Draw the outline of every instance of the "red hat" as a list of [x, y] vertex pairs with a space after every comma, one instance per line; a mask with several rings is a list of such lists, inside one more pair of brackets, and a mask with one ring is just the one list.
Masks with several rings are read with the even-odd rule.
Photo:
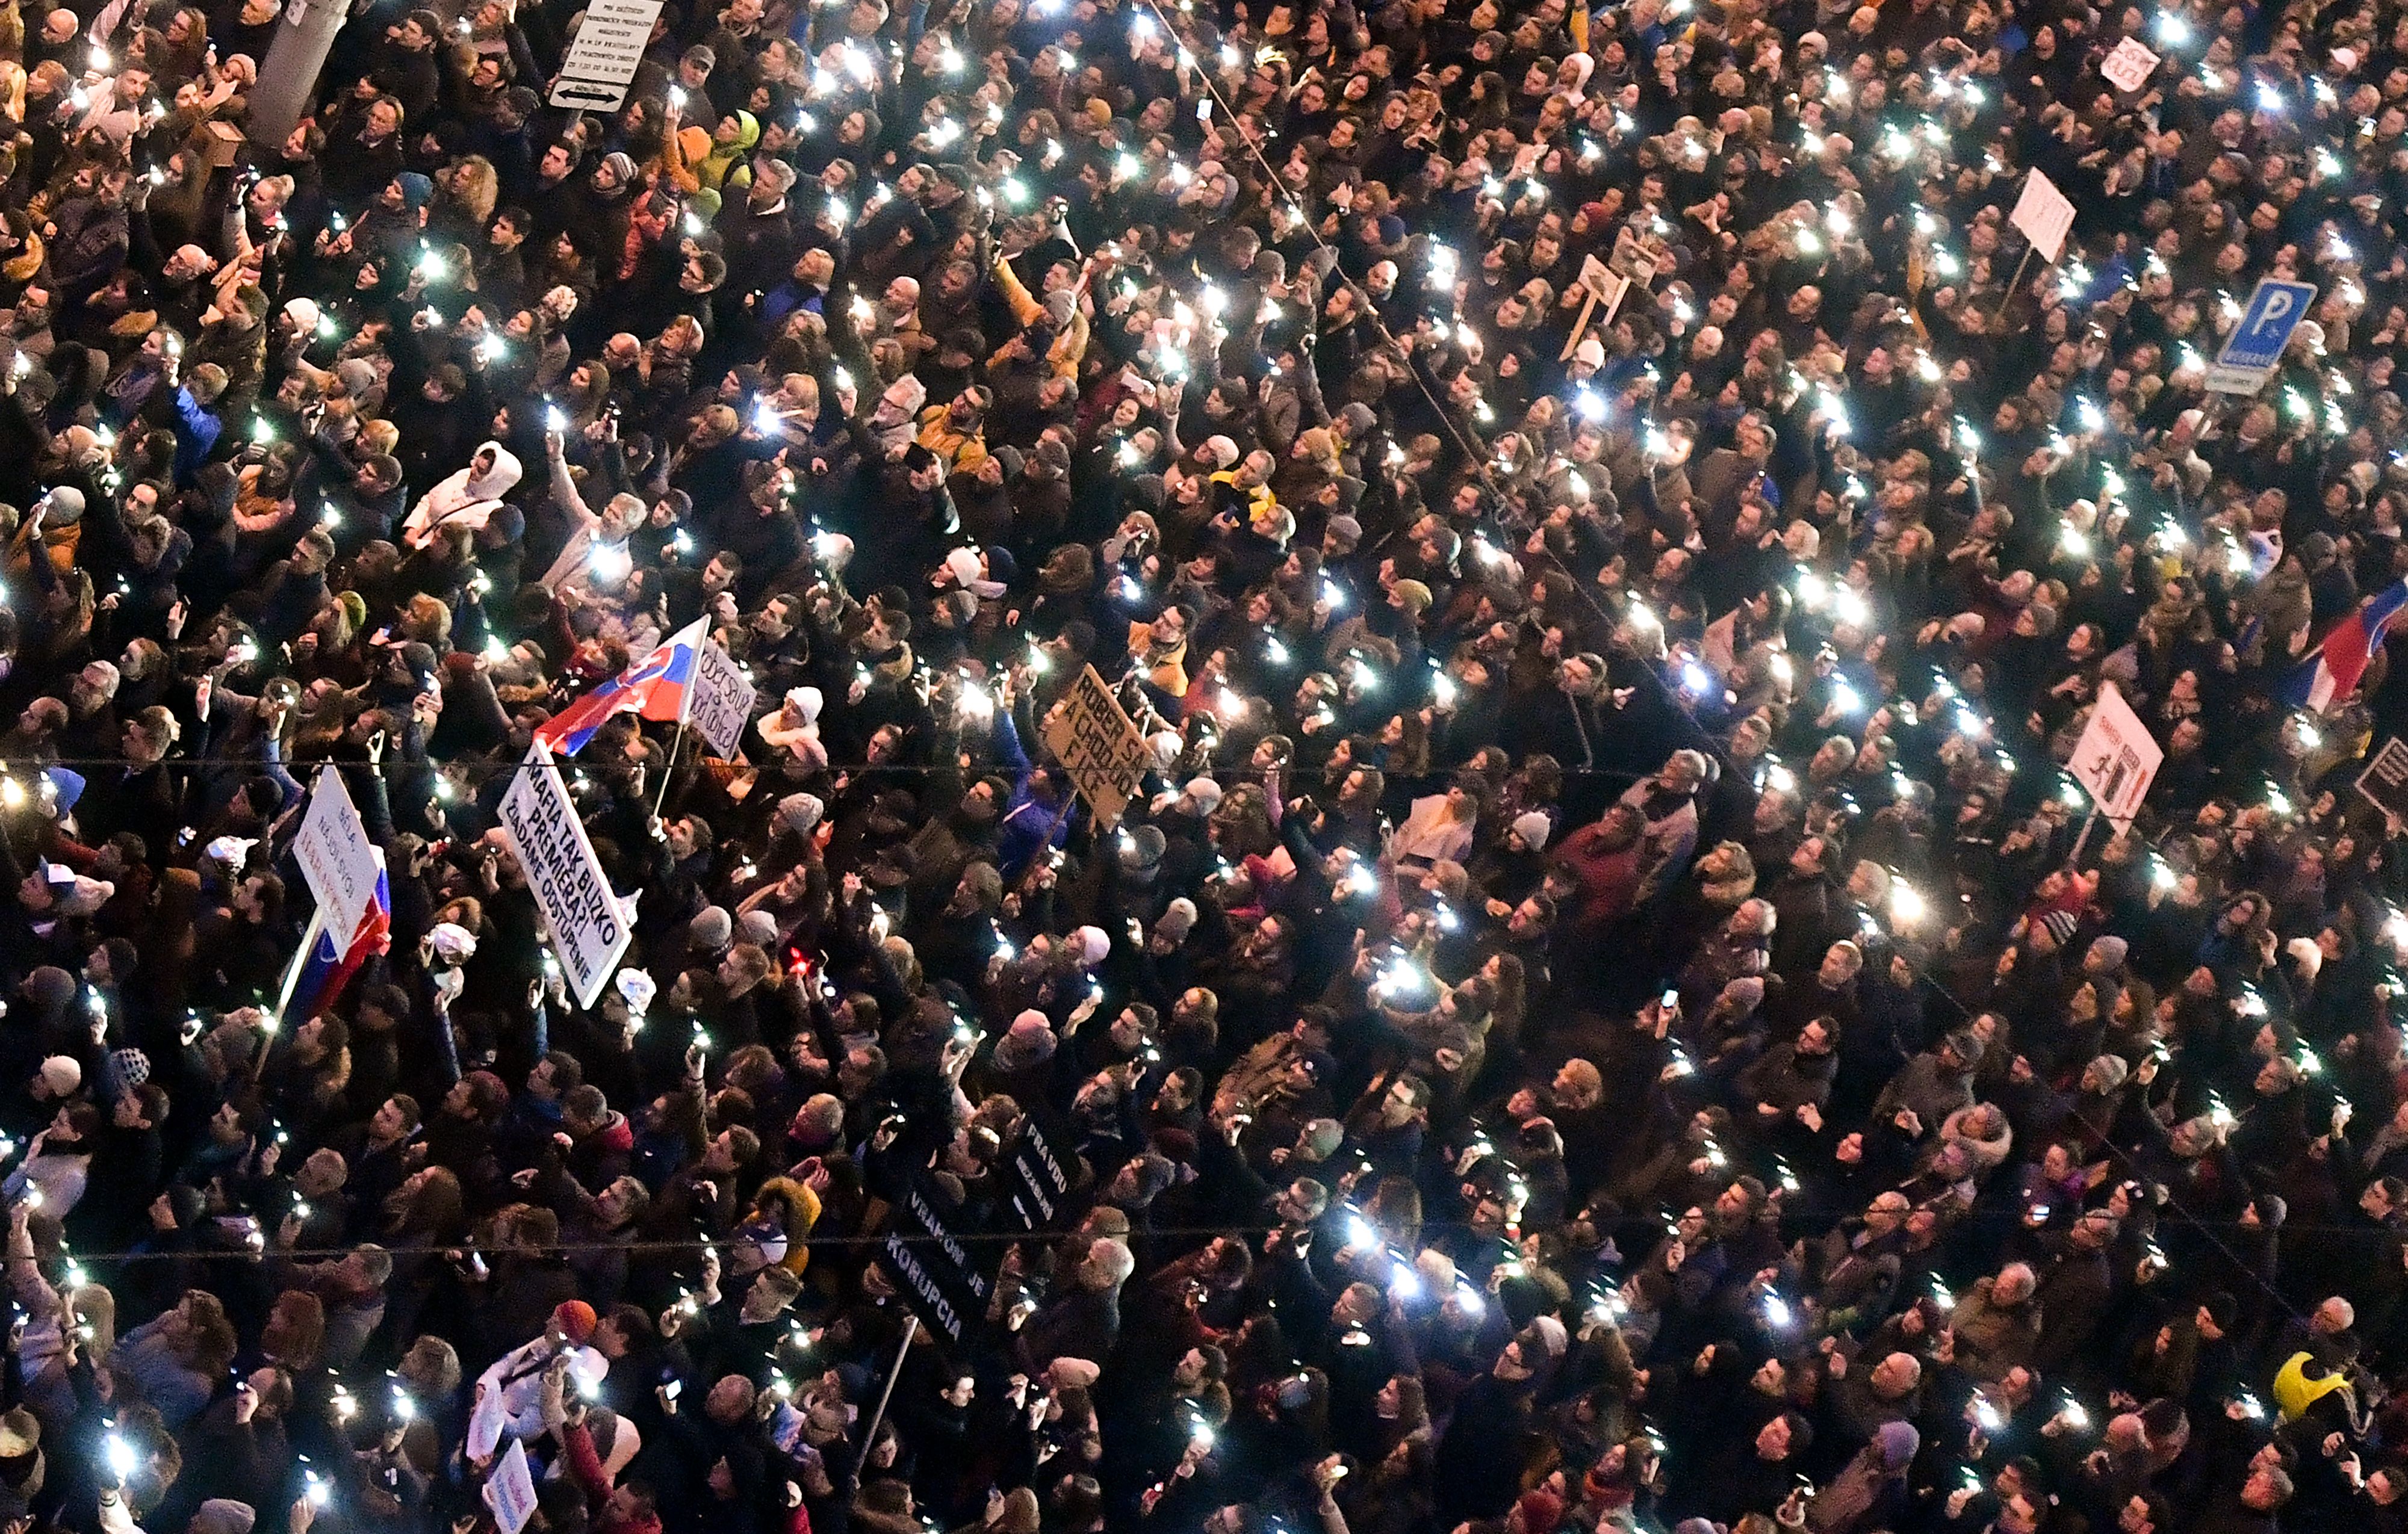
[[591, 1305], [582, 1300], [573, 1300], [559, 1304], [552, 1314], [552, 1326], [576, 1344], [582, 1345], [590, 1342], [597, 1326], [597, 1314]]
[[1517, 1502], [1524, 1534], [1554, 1534], [1561, 1519], [1563, 1507], [1562, 1499], [1550, 1491], [1541, 1488], [1526, 1492]]

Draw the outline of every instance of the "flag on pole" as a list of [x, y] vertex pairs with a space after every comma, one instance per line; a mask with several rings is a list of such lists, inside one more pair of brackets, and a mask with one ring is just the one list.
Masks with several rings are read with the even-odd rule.
[[380, 851], [377, 855], [379, 869], [373, 891], [352, 932], [341, 940], [326, 927], [324, 907], [314, 913], [285, 977], [275, 1016], [311, 1017], [329, 1007], [368, 959], [390, 948], [392, 908], [389, 883]]
[[708, 620], [699, 618], [668, 638], [620, 675], [592, 689], [538, 728], [534, 736], [556, 756], [574, 756], [609, 719], [623, 712], [639, 712], [644, 718], [666, 722], [683, 722], [690, 703], [700, 651], [706, 640]]
[[2387, 627], [2408, 605], [2408, 579], [2404, 579], [2367, 599], [2326, 633], [2317, 650], [2290, 674], [2282, 690], [2285, 701], [2320, 714], [2353, 694], [2372, 656], [2381, 650]]

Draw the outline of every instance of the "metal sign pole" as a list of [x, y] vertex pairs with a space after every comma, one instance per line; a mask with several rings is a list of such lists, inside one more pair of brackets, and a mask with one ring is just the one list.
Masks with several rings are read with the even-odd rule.
[[2095, 798], [2067, 860], [2067, 869], [2078, 871], [2079, 860], [2099, 814]]
[[[875, 1439], [875, 1433], [885, 1413], [910, 1350], [915, 1339], [920, 1323], [918, 1314], [908, 1314], [900, 1346], [878, 1403], [860, 1440], [863, 1459], [867, 1456]], [[853, 1484], [858, 1487], [861, 1478], [860, 1459], [856, 1459], [852, 1474]]]

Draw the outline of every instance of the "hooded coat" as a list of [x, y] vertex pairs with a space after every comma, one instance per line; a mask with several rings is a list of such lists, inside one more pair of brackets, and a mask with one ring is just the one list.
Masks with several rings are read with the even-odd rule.
[[764, 1205], [774, 1204], [782, 1210], [783, 1252], [777, 1264], [798, 1276], [808, 1268], [810, 1254], [808, 1240], [821, 1212], [821, 1201], [812, 1188], [799, 1180], [781, 1176], [764, 1182], [755, 1201]]
[[479, 455], [490, 449], [496, 457], [493, 467], [481, 475], [476, 471], [473, 457], [470, 464], [450, 475], [427, 492], [411, 511], [403, 527], [404, 539], [413, 549], [425, 550], [435, 544], [439, 529], [450, 524], [480, 530], [502, 504], [502, 498], [519, 483], [523, 468], [516, 456], [499, 443], [489, 440], [479, 448]]
[[708, 188], [716, 192], [749, 187], [751, 177], [745, 160], [761, 136], [760, 124], [752, 113], [740, 110], [734, 113], [739, 128], [734, 142], [722, 145], [713, 133], [698, 125], [683, 126], [676, 136], [675, 147], [679, 158], [667, 163], [671, 175], [688, 192]]
[[82, 506], [63, 504], [56, 496], [37, 532], [30, 518], [20, 523], [5, 560], [7, 574], [22, 580], [30, 575], [34, 548], [38, 546], [53, 570], [63, 576], [74, 568], [81, 533]]

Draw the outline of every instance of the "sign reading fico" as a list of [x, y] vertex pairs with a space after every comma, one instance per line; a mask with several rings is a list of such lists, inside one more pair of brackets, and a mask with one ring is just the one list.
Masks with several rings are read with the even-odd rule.
[[1099, 826], [1111, 827], [1140, 787], [1151, 759], [1146, 744], [1111, 689], [1090, 664], [1047, 717], [1041, 735], [1089, 805]]
[[549, 931], [549, 941], [580, 1007], [592, 1008], [632, 939], [632, 926], [601, 866], [574, 803], [549, 750], [537, 742], [498, 808], [500, 825], [524, 874]]
[[663, 0], [590, 0], [550, 96], [552, 107], [613, 112], [621, 107], [642, 58], [654, 22], [663, 7]]
[[690, 695], [689, 722], [710, 745], [714, 754], [724, 760], [732, 757], [757, 700], [753, 683], [715, 639], [702, 646]]

